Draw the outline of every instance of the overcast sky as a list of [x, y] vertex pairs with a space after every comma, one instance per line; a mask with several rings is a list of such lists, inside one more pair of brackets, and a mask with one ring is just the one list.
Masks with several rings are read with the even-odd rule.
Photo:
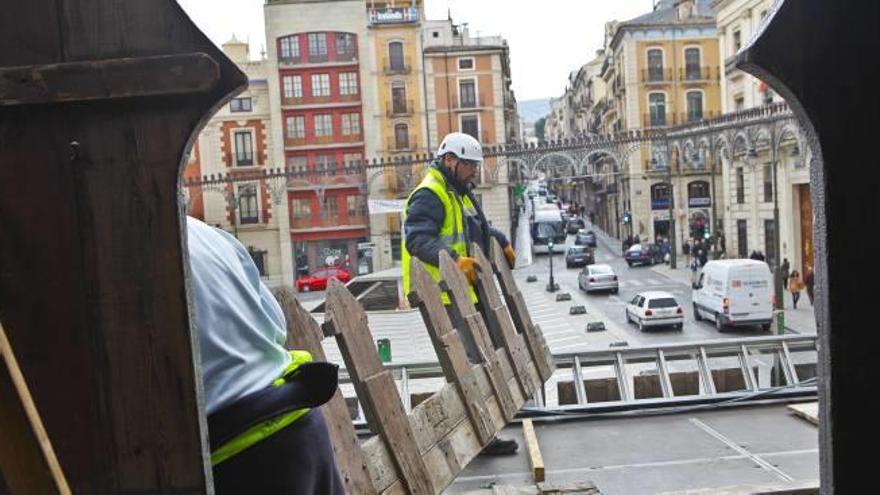
[[[626, 20], [652, 10], [653, 0], [543, 0], [537, 3], [508, 0], [426, 0], [426, 12], [429, 19], [445, 18], [450, 10], [455, 23], [467, 23], [472, 35], [500, 35], [509, 40], [513, 85], [518, 100], [560, 96], [564, 90], [568, 73], [592, 58], [596, 50], [602, 47], [605, 22], [613, 19]], [[257, 57], [266, 44], [263, 23], [263, 0], [178, 0], [181, 5], [199, 27], [218, 45], [229, 39], [233, 33], [241, 40], [250, 42], [252, 57]]]

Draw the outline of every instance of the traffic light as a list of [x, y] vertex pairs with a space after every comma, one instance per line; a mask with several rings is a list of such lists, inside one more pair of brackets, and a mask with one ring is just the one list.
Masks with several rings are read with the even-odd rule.
[[703, 238], [707, 240], [709, 240], [711, 237], [711, 233], [710, 233], [707, 228], [703, 233]]

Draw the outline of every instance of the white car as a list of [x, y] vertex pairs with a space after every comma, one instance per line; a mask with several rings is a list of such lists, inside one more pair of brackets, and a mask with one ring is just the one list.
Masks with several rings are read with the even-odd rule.
[[684, 316], [683, 310], [672, 294], [661, 291], [650, 291], [637, 294], [626, 304], [626, 319], [628, 323], [635, 323], [642, 332], [648, 327], [671, 326], [680, 331], [683, 327]]
[[614, 272], [611, 266], [606, 264], [593, 264], [585, 266], [579, 274], [578, 279], [580, 289], [588, 293], [592, 291], [605, 290], [611, 291], [612, 293], [617, 294], [619, 289], [618, 277]]

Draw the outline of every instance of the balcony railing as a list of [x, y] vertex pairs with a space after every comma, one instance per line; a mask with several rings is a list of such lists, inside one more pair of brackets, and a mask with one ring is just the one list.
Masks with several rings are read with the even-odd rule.
[[414, 106], [413, 100], [406, 100], [404, 101], [391, 101], [386, 103], [386, 113], [388, 117], [399, 117], [412, 115]]
[[294, 218], [291, 223], [291, 229], [337, 228], [341, 225], [360, 226], [365, 226], [369, 224], [368, 217], [362, 216], [348, 217], [346, 221], [339, 217], [341, 212], [330, 210], [320, 216], [316, 217]]
[[285, 137], [284, 142], [285, 147], [306, 146], [307, 142], [305, 137]]
[[720, 71], [718, 67], [702, 66], [703, 67], [698, 66], [696, 67], [691, 67], [679, 68], [679, 81], [716, 81], [720, 79]]
[[484, 107], [484, 99], [481, 93], [480, 95], [475, 95], [475, 99], [461, 99], [458, 97], [454, 97], [452, 103], [453, 109], [461, 111], [470, 110]]
[[385, 75], [406, 74], [410, 74], [412, 67], [412, 65], [410, 57], [404, 57], [403, 60], [397, 63], [393, 63], [389, 58], [383, 58], [383, 66]]
[[673, 79], [672, 69], [668, 68], [653, 68], [649, 69], [642, 69], [641, 78], [641, 82], [646, 83], [664, 83], [671, 82]]

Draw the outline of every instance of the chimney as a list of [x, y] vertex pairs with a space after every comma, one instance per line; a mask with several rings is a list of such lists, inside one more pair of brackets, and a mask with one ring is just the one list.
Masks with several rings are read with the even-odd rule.
[[679, 21], [688, 19], [694, 16], [696, 9], [695, 0], [676, 0], [675, 6], [677, 10], [677, 18]]
[[232, 61], [238, 65], [245, 64], [248, 60], [248, 51], [249, 49], [248, 44], [240, 41], [233, 34], [232, 38], [221, 46], [224, 52]]

